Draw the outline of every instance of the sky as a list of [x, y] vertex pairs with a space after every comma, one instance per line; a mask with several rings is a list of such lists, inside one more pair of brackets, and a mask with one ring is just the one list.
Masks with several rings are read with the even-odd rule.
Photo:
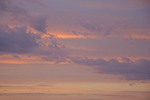
[[150, 100], [150, 42], [150, 0], [0, 0], [0, 98], [3, 100], [75, 100]]

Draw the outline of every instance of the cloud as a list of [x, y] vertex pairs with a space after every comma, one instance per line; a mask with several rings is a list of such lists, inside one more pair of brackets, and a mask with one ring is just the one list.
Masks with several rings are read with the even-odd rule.
[[38, 48], [39, 45], [37, 44], [36, 39], [40, 37], [37, 35], [32, 34], [30, 33], [26, 33], [26, 27], [20, 28], [15, 28], [14, 30], [10, 29], [6, 26], [0, 26], [0, 52], [4, 53], [8, 52], [6, 53], [28, 53], [32, 51], [34, 51], [32, 50]]
[[88, 36], [89, 34], [90, 33], [81, 32], [73, 31], [71, 32], [75, 35], [79, 35]]
[[[111, 34], [112, 33], [114, 33], [116, 27], [114, 26], [116, 25], [113, 25], [109, 24], [111, 23], [107, 24], [103, 22], [100, 22], [96, 21], [98, 22], [90, 21], [85, 22], [87, 21], [82, 22], [84, 21], [80, 22], [80, 26], [87, 30], [87, 31], [91, 33], [94, 33], [96, 36], [95, 32], [96, 33], [100, 35], [101, 34], [103, 36], [107, 36]], [[79, 33], [77, 34], [90, 35], [89, 33], [88, 34], [84, 33], [85, 34], [81, 33]]]
[[[44, 15], [31, 14], [30, 12], [20, 5], [11, 1], [12, 0], [0, 0], [0, 20], [2, 20], [2, 22], [0, 22], [0, 53], [2, 54], [6, 53], [27, 54], [31, 54], [37, 56], [39, 56], [42, 60], [49, 61], [54, 61], [59, 63], [60, 62], [65, 61], [64, 57], [63, 59], [64, 53], [65, 52], [61, 49], [65, 47], [64, 46], [60, 46], [58, 43], [56, 38], [52, 35], [51, 34], [47, 34], [46, 27], [47, 29], [47, 17]], [[27, 32], [28, 28], [27, 30], [28, 27], [35, 29], [37, 31], [34, 35], [31, 30]], [[43, 33], [48, 35], [50, 36], [46, 38], [42, 38]], [[8, 27], [12, 25], [15, 28], [10, 28]], [[42, 35], [40, 35], [36, 34], [39, 33]]]
[[10, 13], [14, 12], [12, 13], [22, 13], [22, 14], [26, 13], [26, 10], [23, 8], [14, 4], [13, 3], [11, 0], [0, 0], [0, 12], [5, 12]]
[[[29, 11], [22, 7], [18, 5], [17, 5], [10, 0], [1, 0], [0, 3], [0, 11], [1, 17], [4, 17], [6, 21], [7, 20], [10, 20], [12, 22], [16, 22], [20, 24], [18, 25], [29, 26], [38, 31], [42, 33], [46, 33], [47, 23], [46, 25], [46, 20], [47, 20], [46, 16], [42, 16], [42, 15], [39, 16], [31, 15]], [[7, 24], [9, 24], [8, 22]]]
[[29, 23], [31, 27], [40, 32], [45, 33], [46, 33], [47, 24], [46, 23], [46, 17], [41, 16], [43, 17], [39, 16], [38, 17], [34, 17], [28, 20], [30, 20], [30, 23]]
[[39, 53], [40, 53], [45, 56], [40, 57], [42, 58], [40, 59], [50, 62], [52, 61], [56, 63], [65, 62], [67, 61], [67, 53], [65, 51], [66, 47], [65, 49], [65, 46], [58, 43], [57, 38], [55, 38], [52, 34], [51, 37], [48, 37], [48, 41], [49, 40], [46, 48], [43, 48], [43, 50], [40, 50]]
[[[65, 49], [65, 46], [58, 43], [57, 39], [52, 35], [50, 37], [42, 38], [41, 39], [41, 35], [37, 34], [30, 33], [27, 33], [27, 29], [26, 27], [10, 29], [9, 27], [5, 26], [0, 26], [0, 53], [3, 54], [9, 53], [10, 54], [28, 54], [40, 57], [42, 60], [50, 62], [50, 61], [53, 62], [58, 63], [67, 61], [66, 60], [67, 55], [63, 49]], [[15, 59], [18, 59], [18, 56], [16, 56]]]
[[67, 54], [66, 54], [64, 50], [63, 52], [63, 48], [50, 48], [52, 47], [48, 48], [44, 50], [39, 51], [40, 54], [41, 52], [41, 55], [44, 55], [40, 58], [45, 61], [59, 63], [68, 61], [67, 60]]
[[101, 58], [95, 59], [91, 59], [78, 57], [76, 58], [71, 58], [72, 62], [79, 64], [87, 65], [92, 67], [96, 70], [97, 70], [98, 73], [110, 74], [123, 75], [126, 79], [131, 80], [150, 80], [150, 62], [149, 60], [141, 59], [134, 62], [133, 62], [128, 58], [124, 58], [122, 59], [126, 62], [119, 62], [118, 60], [114, 59], [112, 59], [108, 61]]
[[94, 24], [87, 22], [81, 22], [80, 25], [84, 28], [90, 31], [96, 31], [101, 32], [103, 29], [101, 25]]
[[[12, 22], [16, 22], [15, 21], [22, 23], [21, 24], [28, 19], [28, 14], [27, 10], [20, 6], [19, 6], [12, 2], [12, 0], [0, 0], [0, 17], [2, 17], [0, 19], [0, 20], [4, 21], [3, 20], [7, 22], [6, 24], [8, 24]], [[5, 19], [1, 19], [2, 18], [3, 18]]]

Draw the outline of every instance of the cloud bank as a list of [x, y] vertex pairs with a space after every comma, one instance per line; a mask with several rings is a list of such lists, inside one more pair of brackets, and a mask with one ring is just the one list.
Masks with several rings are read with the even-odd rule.
[[[131, 80], [150, 80], [150, 60], [142, 59], [134, 62], [127, 58], [123, 58], [124, 62], [120, 62], [116, 59], [112, 59], [108, 61], [101, 58], [93, 59], [78, 57], [70, 57], [70, 55], [66, 54], [64, 49], [66, 49], [64, 45], [59, 44], [56, 37], [50, 34], [48, 34], [47, 29], [48, 25], [47, 22], [47, 16], [34, 13], [29, 11], [20, 5], [15, 4], [12, 0], [0, 0], [0, 21], [1, 19], [0, 26], [0, 53], [3, 54], [11, 53], [14, 54], [30, 54], [38, 56], [42, 60], [50, 62], [52, 61], [56, 63], [65, 62], [71, 62], [79, 64], [87, 65], [92, 67], [99, 73], [110, 74], [123, 75], [126, 79]], [[147, 20], [147, 8], [143, 7], [140, 8], [128, 5], [127, 1], [125, 5], [118, 1], [115, 3], [111, 1], [110, 3], [114, 5], [108, 5], [103, 9], [92, 8], [87, 6], [77, 7], [79, 3], [78, 0], [76, 3], [72, 3], [72, 5], [68, 5], [68, 1], [64, 0], [64, 5], [61, 5], [63, 9], [58, 9], [57, 3], [60, 3], [55, 1], [53, 6], [50, 0], [49, 2], [53, 9], [47, 9], [49, 10], [44, 9], [46, 13], [49, 13], [49, 20], [51, 19], [48, 26], [54, 25], [52, 28], [57, 29], [53, 31], [59, 30], [59, 27], [64, 31], [62, 32], [68, 32], [70, 27], [71, 34], [78, 35], [88, 36], [92, 35], [99, 38], [103, 35], [106, 36], [110, 35], [114, 35], [124, 37], [132, 37], [131, 34], [136, 35], [133, 37], [141, 38], [144, 34], [144, 38], [149, 36], [149, 23]], [[124, 5], [123, 9], [114, 8], [117, 2], [117, 5]], [[27, 32], [28, 28], [29, 27], [37, 31], [37, 33], [33, 33], [32, 31]], [[49, 37], [42, 37], [43, 33]], [[91, 5], [92, 1], [95, 5], [94, 1], [88, 0]], [[104, 4], [108, 2], [103, 0]], [[96, 45], [98, 44], [94, 43], [90, 45]], [[95, 2], [100, 4], [102, 2]], [[118, 47], [124, 47], [119, 45], [118, 45]], [[78, 20], [72, 20], [76, 18]], [[52, 17], [53, 14], [53, 19]], [[72, 25], [75, 24], [77, 25]], [[82, 31], [77, 31], [80, 30]]]
[[123, 75], [126, 79], [131, 80], [150, 80], [150, 62], [149, 60], [141, 59], [134, 62], [133, 62], [128, 58], [123, 58], [124, 61], [122, 62], [117, 61], [119, 60], [113, 59], [112, 59], [108, 61], [101, 58], [95, 59], [91, 59], [78, 57], [76, 58], [71, 58], [71, 59], [74, 63], [86, 65], [93, 67], [98, 73], [110, 74]]

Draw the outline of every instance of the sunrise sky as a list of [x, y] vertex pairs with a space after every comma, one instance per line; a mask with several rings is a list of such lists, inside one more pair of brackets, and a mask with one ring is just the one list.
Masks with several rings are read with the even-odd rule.
[[150, 100], [150, 25], [150, 0], [0, 0], [0, 100]]

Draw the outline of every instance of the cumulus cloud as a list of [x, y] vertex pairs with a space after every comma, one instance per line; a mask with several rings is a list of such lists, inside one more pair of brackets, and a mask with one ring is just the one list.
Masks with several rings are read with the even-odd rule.
[[[61, 62], [66, 62], [67, 56], [64, 50], [65, 48], [65, 46], [58, 43], [57, 38], [56, 39], [53, 35], [49, 36], [51, 37], [41, 38], [41, 35], [37, 34], [35, 34], [28, 32], [27, 34], [27, 29], [26, 27], [10, 29], [9, 27], [5, 26], [0, 26], [0, 54], [7, 54], [5, 53], [14, 54], [22, 54], [33, 55], [38, 57], [42, 60], [50, 62], [60, 63]], [[17, 56], [14, 56], [15, 59], [21, 59]]]
[[29, 33], [27, 35], [26, 31], [26, 27], [20, 28], [11, 29], [6, 26], [0, 26], [0, 52], [17, 53], [27, 53], [31, 51], [39, 46], [36, 41], [37, 37], [38, 39], [39, 37], [40, 36], [36, 35]]
[[[62, 49], [65, 49], [65, 46], [58, 43], [57, 38], [56, 39], [53, 35], [49, 36], [51, 37], [41, 38], [41, 35], [37, 34], [35, 34], [28, 32], [27, 34], [27, 29], [26, 27], [10, 29], [9, 27], [5, 26], [0, 26], [0, 53], [3, 54], [9, 53], [12, 54], [29, 54], [37, 56], [39, 56], [42, 60], [56, 62], [56, 63], [65, 62], [67, 56], [64, 50]], [[17, 58], [18, 60], [18, 57], [14, 57]]]
[[132, 62], [129, 58], [124, 58], [126, 57], [123, 58], [124, 62], [119, 62], [118, 60], [114, 59], [112, 59], [108, 61], [101, 58], [95, 59], [91, 59], [78, 57], [76, 58], [71, 58], [71, 59], [74, 63], [86, 65], [90, 66], [94, 66], [92, 67], [96, 69], [98, 73], [112, 74], [123, 75], [126, 79], [131, 80], [150, 80], [150, 61], [148, 60], [143, 59], [135, 61], [136, 62]]
[[[32, 13], [20, 5], [11, 1], [12, 0], [0, 0], [0, 21], [1, 19], [0, 26], [0, 53], [3, 54], [7, 53], [26, 54], [31, 54], [37, 56], [39, 56], [42, 60], [49, 61], [61, 62], [65, 61], [64, 55], [64, 51], [61, 49], [65, 47], [64, 46], [60, 46], [57, 41], [57, 40], [53, 35], [47, 34], [46, 27], [47, 29], [47, 17], [44, 15], [36, 15]], [[31, 33], [33, 32], [31, 31], [27, 31], [27, 27], [30, 27], [34, 29], [39, 33], [41, 34], [41, 35]], [[50, 36], [46, 38], [41, 38], [42, 35], [41, 32]], [[11, 24], [13, 27], [14, 28], [7, 27]]]

